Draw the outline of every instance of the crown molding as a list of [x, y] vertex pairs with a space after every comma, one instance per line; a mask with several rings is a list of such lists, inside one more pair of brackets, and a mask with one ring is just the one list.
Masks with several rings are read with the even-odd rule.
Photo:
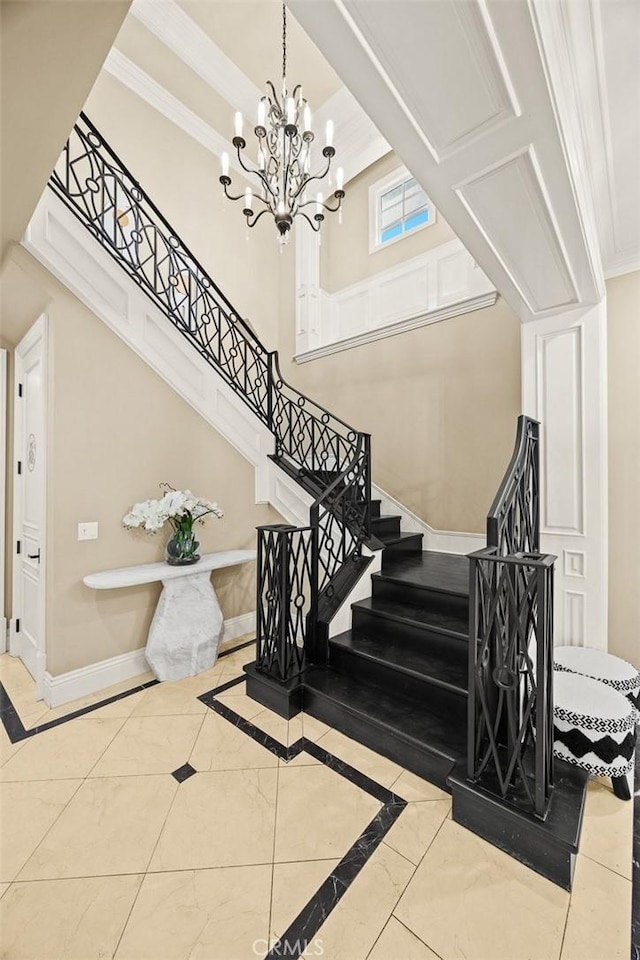
[[254, 117], [258, 100], [263, 93], [191, 18], [172, 0], [134, 0], [130, 11], [139, 21], [214, 90], [235, 108], [248, 117]]
[[[254, 117], [258, 100], [264, 94], [244, 73], [186, 13], [172, 0], [134, 0], [130, 12], [158, 39], [177, 56], [213, 90], [249, 119]], [[340, 164], [345, 172], [346, 183], [392, 149], [346, 87], [342, 87], [315, 112], [316, 128], [321, 130], [329, 118], [335, 123], [335, 141], [339, 144]], [[230, 149], [227, 144], [220, 149]]]
[[113, 48], [110, 52], [104, 65], [104, 69], [124, 85], [213, 154], [218, 157], [225, 151], [229, 152], [230, 164], [238, 174], [244, 175], [242, 169], [235, 156], [229, 149], [229, 144], [226, 139], [161, 85], [117, 49]]

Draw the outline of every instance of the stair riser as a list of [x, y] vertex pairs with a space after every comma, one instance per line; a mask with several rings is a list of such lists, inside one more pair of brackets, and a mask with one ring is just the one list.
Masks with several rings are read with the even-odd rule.
[[469, 602], [468, 597], [433, 590], [412, 585], [403, 581], [393, 581], [374, 575], [372, 579], [372, 594], [377, 599], [387, 599], [398, 602], [404, 602], [428, 609], [461, 617], [468, 620]]
[[413, 741], [407, 741], [396, 734], [372, 722], [362, 715], [353, 713], [340, 704], [331, 700], [314, 690], [305, 687], [304, 696], [304, 711], [386, 757], [403, 767], [448, 792], [447, 779], [454, 765], [450, 759], [431, 752], [425, 747]]
[[355, 607], [352, 610], [352, 628], [354, 632], [386, 640], [395, 648], [409, 647], [413, 649], [428, 650], [449, 657], [454, 657], [466, 665], [468, 657], [468, 638], [462, 639], [449, 634], [442, 634], [425, 626], [412, 624]]
[[385, 559], [396, 558], [399, 556], [418, 554], [422, 552], [422, 535], [418, 534], [414, 537], [409, 537], [397, 543], [385, 545], [382, 558], [382, 567], [384, 571]]
[[400, 536], [400, 517], [372, 517], [371, 530], [373, 535], [380, 538], [388, 536]]
[[385, 690], [393, 690], [394, 694], [412, 698], [446, 714], [453, 711], [458, 713], [466, 708], [466, 691], [448, 687], [434, 678], [409, 674], [397, 669], [393, 665], [380, 662], [360, 655], [355, 651], [347, 650], [343, 647], [334, 646], [330, 644], [330, 666], [342, 674], [356, 678], [360, 683], [373, 684]]
[[380, 517], [381, 509], [381, 500], [370, 500], [370, 513], [371, 519], [378, 518]]

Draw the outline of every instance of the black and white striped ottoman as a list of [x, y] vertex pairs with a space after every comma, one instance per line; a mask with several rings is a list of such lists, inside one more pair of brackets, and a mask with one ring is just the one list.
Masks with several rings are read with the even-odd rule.
[[629, 698], [636, 707], [640, 707], [640, 673], [634, 665], [616, 656], [597, 649], [573, 646], [559, 646], [554, 649], [554, 670], [571, 672], [596, 679]]
[[586, 769], [591, 775], [610, 777], [616, 796], [624, 800], [630, 799], [629, 776], [633, 768], [636, 736], [636, 708], [627, 698], [599, 681], [569, 671], [554, 671], [554, 754], [561, 759]]

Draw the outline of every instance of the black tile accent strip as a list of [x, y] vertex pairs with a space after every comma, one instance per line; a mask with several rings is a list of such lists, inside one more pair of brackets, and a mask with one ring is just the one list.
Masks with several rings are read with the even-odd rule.
[[3, 685], [0, 682], [0, 702], [2, 706], [1, 718], [6, 732], [12, 743], [26, 739], [58, 726], [69, 721], [88, 714], [112, 703], [159, 684], [159, 680], [155, 679], [144, 683], [96, 703], [72, 712], [63, 716], [28, 729], [24, 727]]
[[632, 910], [631, 933], [631, 960], [640, 960], [640, 728], [636, 727], [639, 734], [636, 746], [634, 787], [633, 832], [632, 875]]
[[248, 736], [287, 763], [304, 751], [375, 798], [382, 804], [381, 808], [339, 863], [293, 921], [277, 943], [273, 944], [265, 960], [287, 957], [296, 960], [302, 956], [331, 912], [353, 882], [407, 805], [407, 801], [307, 738], [303, 737], [290, 746], [284, 745], [216, 699], [217, 695], [245, 680], [244, 674], [202, 695], [198, 699]]
[[277, 943], [273, 945], [265, 960], [274, 960], [281, 957], [298, 958], [302, 955], [309, 945], [313, 946], [313, 941], [318, 931], [359, 873], [407, 805], [405, 800], [400, 803], [385, 804], [356, 841], [334, 870], [311, 898]]
[[173, 771], [171, 775], [180, 783], [185, 781], [198, 772], [191, 764], [187, 762], [182, 766]]
[[[13, 744], [36, 735], [57, 726], [97, 710], [112, 703], [159, 684], [160, 680], [155, 679], [113, 696], [32, 728], [25, 728], [3, 684], [0, 682], [0, 717], [8, 737]], [[219, 654], [218, 659], [245, 648], [255, 643], [253, 639], [228, 649]], [[223, 686], [230, 687], [245, 680], [244, 675], [231, 681]]]
[[243, 649], [257, 642], [254, 638], [236, 646], [226, 649], [218, 654], [217, 660]]

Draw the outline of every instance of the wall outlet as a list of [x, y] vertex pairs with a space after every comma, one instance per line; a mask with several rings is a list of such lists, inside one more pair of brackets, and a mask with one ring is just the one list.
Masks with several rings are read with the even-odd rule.
[[89, 540], [93, 540], [98, 538], [98, 522], [82, 522], [78, 524], [78, 533], [77, 537], [78, 541]]

